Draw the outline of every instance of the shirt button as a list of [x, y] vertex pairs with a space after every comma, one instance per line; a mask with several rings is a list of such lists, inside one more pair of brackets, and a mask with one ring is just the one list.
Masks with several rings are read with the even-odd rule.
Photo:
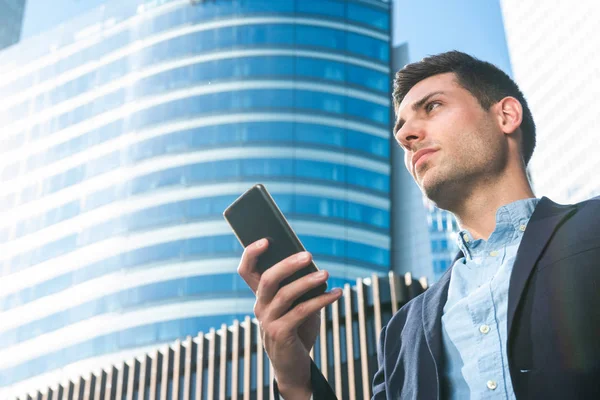
[[493, 390], [495, 390], [497, 387], [497, 383], [495, 381], [491, 380], [490, 379], [487, 383], [487, 385], [488, 389]]
[[490, 256], [494, 257], [498, 256], [498, 251], [492, 251], [488, 254], [490, 254]]
[[469, 242], [469, 238], [465, 233], [463, 236], [464, 241], [468, 243]]
[[487, 325], [481, 325], [479, 329], [482, 334], [486, 334], [489, 333], [490, 329], [491, 328]]
[[526, 225], [520, 225], [519, 230], [523, 232], [526, 230]]

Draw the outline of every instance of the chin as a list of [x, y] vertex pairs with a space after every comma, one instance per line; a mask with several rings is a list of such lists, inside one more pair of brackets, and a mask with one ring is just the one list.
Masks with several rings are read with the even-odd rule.
[[431, 176], [423, 180], [420, 186], [423, 194], [439, 208], [443, 209], [447, 209], [448, 206], [456, 196], [458, 194], [456, 188], [453, 188], [450, 182], [440, 179], [436, 179]]
[[426, 171], [421, 177], [420, 181], [418, 184], [421, 190], [429, 199], [431, 194], [432, 195], [436, 193], [440, 190], [440, 186], [443, 186], [443, 182], [436, 176], [430, 171]]

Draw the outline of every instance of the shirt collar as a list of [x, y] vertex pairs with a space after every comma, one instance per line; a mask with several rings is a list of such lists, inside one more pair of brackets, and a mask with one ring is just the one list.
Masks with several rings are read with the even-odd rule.
[[481, 252], [485, 251], [488, 246], [497, 247], [507, 244], [515, 240], [520, 240], [526, 228], [528, 222], [540, 199], [536, 198], [528, 198], [513, 202], [500, 207], [496, 213], [496, 225], [494, 230], [486, 242], [482, 239], [474, 240], [472, 236], [468, 231], [464, 229], [460, 231], [457, 238], [458, 246], [467, 259], [471, 259]]

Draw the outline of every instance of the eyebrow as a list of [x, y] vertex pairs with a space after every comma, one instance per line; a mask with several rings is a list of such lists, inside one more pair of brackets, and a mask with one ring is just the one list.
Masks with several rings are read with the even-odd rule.
[[[416, 112], [419, 108], [420, 108], [432, 97], [436, 95], [442, 94], [446, 93], [442, 91], [435, 91], [429, 93], [417, 101], [412, 104], [411, 109]], [[395, 137], [397, 133], [402, 127], [406, 121], [402, 119], [399, 119], [396, 123], [393, 129], [393, 133], [394, 137]]]

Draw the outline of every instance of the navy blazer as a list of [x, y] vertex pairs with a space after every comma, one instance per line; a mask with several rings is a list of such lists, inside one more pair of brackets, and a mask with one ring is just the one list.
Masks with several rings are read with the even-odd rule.
[[[542, 198], [531, 217], [519, 248], [510, 280], [508, 304], [508, 328], [507, 351], [509, 368], [515, 394], [518, 399], [600, 399], [600, 196], [575, 205], [559, 205], [546, 198]], [[378, 352], [379, 368], [373, 379], [373, 399], [444, 399], [439, 375], [443, 364], [441, 317], [446, 300], [451, 273], [449, 269], [440, 280], [421, 295], [409, 302], [396, 313], [381, 332]], [[311, 380], [315, 399], [335, 399], [335, 394], [313, 362]]]

